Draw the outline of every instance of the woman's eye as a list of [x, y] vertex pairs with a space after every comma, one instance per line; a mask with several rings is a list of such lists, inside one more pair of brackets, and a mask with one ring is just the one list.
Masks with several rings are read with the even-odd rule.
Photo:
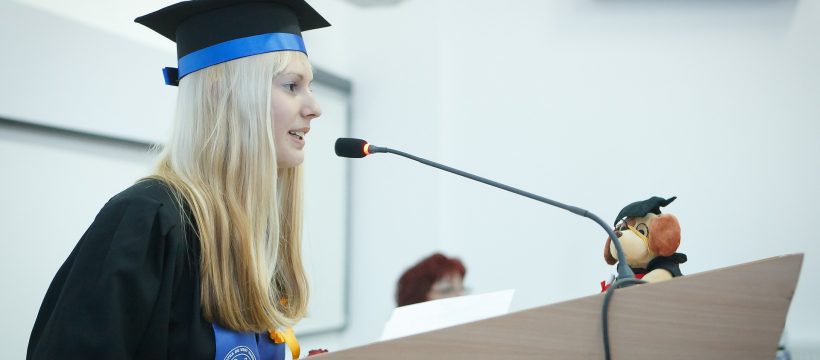
[[294, 83], [287, 83], [289, 84], [285, 84], [284, 87], [285, 88], [290, 92], [295, 92], [297, 85]]

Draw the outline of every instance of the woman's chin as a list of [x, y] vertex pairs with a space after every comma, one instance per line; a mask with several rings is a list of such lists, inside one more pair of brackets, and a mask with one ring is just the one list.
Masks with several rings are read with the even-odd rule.
[[302, 164], [305, 158], [301, 157], [292, 157], [294, 158], [282, 159], [277, 161], [277, 167], [280, 169], [294, 168]]

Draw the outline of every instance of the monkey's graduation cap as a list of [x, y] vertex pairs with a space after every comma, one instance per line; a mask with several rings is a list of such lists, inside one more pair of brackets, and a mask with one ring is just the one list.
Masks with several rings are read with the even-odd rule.
[[163, 68], [166, 84], [176, 86], [184, 76], [201, 69], [238, 58], [269, 52], [289, 50], [307, 53], [301, 34], [304, 31], [330, 26], [324, 18], [303, 0], [193, 0], [177, 3], [135, 19], [139, 23], [174, 41], [177, 45], [178, 68]]
[[617, 226], [618, 222], [627, 217], [643, 217], [650, 213], [661, 214], [660, 207], [665, 207], [676, 199], [676, 196], [666, 199], [655, 196], [645, 200], [632, 203], [623, 208], [618, 215], [613, 226]]

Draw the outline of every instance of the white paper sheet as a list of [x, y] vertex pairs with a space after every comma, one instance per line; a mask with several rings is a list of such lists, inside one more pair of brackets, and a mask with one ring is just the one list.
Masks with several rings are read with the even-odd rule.
[[380, 341], [388, 340], [443, 328], [503, 315], [508, 313], [514, 292], [512, 289], [489, 293], [449, 298], [420, 303], [397, 308], [392, 313], [390, 319], [386, 322]]

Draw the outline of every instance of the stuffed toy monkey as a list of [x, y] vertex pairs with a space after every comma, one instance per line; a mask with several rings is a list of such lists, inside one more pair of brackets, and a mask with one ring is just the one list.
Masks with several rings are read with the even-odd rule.
[[[687, 261], [686, 255], [676, 252], [680, 244], [681, 232], [680, 224], [675, 216], [671, 214], [662, 214], [660, 208], [666, 206], [677, 198], [664, 199], [659, 197], [653, 197], [647, 200], [635, 202], [623, 208], [618, 215], [615, 221], [615, 232], [621, 243], [627, 263], [639, 279], [649, 282], [654, 282], [666, 280], [682, 275], [678, 265]], [[604, 253], [604, 258], [608, 264], [615, 265], [618, 261], [616, 249], [610, 238], [607, 238]], [[610, 286], [602, 281], [602, 293]]]

